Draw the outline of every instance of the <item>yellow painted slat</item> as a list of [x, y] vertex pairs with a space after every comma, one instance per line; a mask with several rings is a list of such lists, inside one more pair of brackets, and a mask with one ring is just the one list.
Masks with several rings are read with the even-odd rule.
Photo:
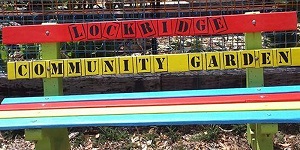
[[291, 52], [292, 66], [300, 66], [300, 48], [298, 47], [296, 48], [291, 48]]
[[[196, 53], [184, 54], [174, 54], [154, 55], [132, 56], [109, 57], [93, 58], [69, 59], [46, 60], [30, 61], [23, 61], [9, 62], [7, 63], [8, 69], [8, 80], [18, 79], [45, 78], [62, 77], [69, 77], [91, 75], [105, 75], [124, 74], [147, 73], [172, 72], [180, 72], [193, 71], [208, 70], [225, 69], [248, 68], [273, 67], [288, 66], [300, 66], [300, 47], [295, 48], [288, 48], [268, 49], [250, 50], [215, 52]], [[44, 71], [44, 70], [46, 70], [46, 75]]]
[[255, 52], [252, 50], [243, 50], [245, 51], [240, 51], [239, 56], [240, 54], [239, 59], [240, 57], [239, 62], [241, 68], [255, 68], [256, 64], [256, 59]]
[[168, 68], [168, 72], [184, 72], [189, 71], [188, 58], [188, 54], [171, 54], [166, 56], [168, 57], [167, 61], [168, 60], [167, 66]]
[[122, 74], [133, 74], [134, 72], [134, 68], [133, 57], [127, 56], [125, 57], [120, 57], [118, 58], [119, 62], [119, 73]]
[[118, 58], [112, 57], [113, 58], [106, 57], [101, 59], [102, 61], [102, 74], [105, 75], [117, 74], [117, 69], [118, 71], [117, 65], [117, 61], [116, 59]]
[[103, 70], [102, 65], [103, 67], [102, 59], [99, 59], [98, 63], [99, 61], [98, 65], [99, 63], [99, 69], [98, 67], [99, 71], [99, 75], [103, 75]]
[[222, 69], [235, 69], [239, 68], [239, 64], [238, 63], [239, 59], [238, 57], [239, 53], [235, 51], [227, 51], [229, 52], [225, 52], [221, 53], [221, 57], [222, 55], [221, 59]]
[[137, 66], [138, 68], [137, 63], [137, 57], [135, 56], [136, 57], [132, 57], [133, 63], [132, 62], [133, 66], [133, 73], [135, 74], [139, 73], [137, 71]]
[[97, 115], [120, 114], [134, 114], [157, 113], [166, 113], [189, 112], [206, 112], [229, 111], [249, 111], [254, 110], [252, 111], [267, 110], [293, 110], [300, 109], [300, 102], [265, 102], [263, 103], [246, 103], [224, 104], [215, 104], [193, 105], [182, 105], [160, 106], [154, 106], [132, 107], [117, 107], [95, 108], [89, 108], [67, 109], [53, 109], [39, 110], [5, 111], [0, 111], [0, 118], [7, 118], [30, 117], [41, 117], [52, 116], [50, 117], [59, 116], [72, 116], [93, 115]]
[[152, 65], [153, 72], [167, 72], [168, 70], [168, 62], [167, 58], [168, 59], [167, 55], [155, 55], [151, 57], [153, 58], [152, 59], [153, 67]]
[[273, 54], [274, 50], [270, 49], [266, 49], [264, 50], [260, 50], [259, 53], [259, 66], [262, 67], [273, 67], [274, 65], [274, 61], [276, 61], [276, 59], [274, 59], [274, 55]]
[[15, 73], [16, 69], [15, 66], [15, 62], [8, 62], [7, 65], [7, 74], [8, 80], [12, 80], [16, 79], [16, 71]]
[[64, 65], [64, 60], [51, 60], [50, 63], [50, 76], [53, 77], [64, 77], [65, 68], [66, 68]]
[[46, 75], [47, 78], [51, 78], [51, 71], [50, 60], [42, 60], [40, 61], [45, 61], [46, 65], [46, 69], [47, 67], [46, 71], [47, 70]]
[[221, 65], [220, 54], [219, 52], [209, 52], [205, 54], [205, 61], [206, 67], [204, 67], [208, 70], [214, 70], [221, 69]]
[[291, 49], [289, 48], [280, 48], [282, 49], [278, 49], [274, 52], [276, 52], [274, 56], [275, 64], [273, 65], [277, 67], [280, 66], [291, 66], [292, 62], [291, 59]]
[[65, 76], [70, 77], [77, 77], [82, 75], [82, 63], [81, 59], [68, 59], [64, 60]]
[[137, 56], [136, 59], [136, 63], [137, 73], [151, 73], [151, 69], [152, 71], [151, 66], [152, 66], [151, 63], [151, 56], [148, 56], [144, 55], [146, 56]]
[[31, 70], [32, 78], [46, 78], [47, 76], [47, 69], [46, 62], [44, 61], [33, 61], [32, 64]]
[[188, 59], [189, 57], [188, 63], [190, 72], [191, 71], [198, 70], [202, 70], [203, 68], [203, 54], [201, 53], [190, 53], [192, 54], [188, 54]]
[[16, 75], [16, 79], [29, 79], [30, 77], [30, 70], [31, 70], [30, 68], [31, 64], [30, 66], [30, 61], [18, 61], [16, 62], [15, 63], [15, 67], [16, 71], [15, 69]]
[[88, 59], [83, 59], [84, 63], [83, 62], [84, 66], [85, 67], [82, 67], [84, 71], [84, 74], [88, 76], [91, 75], [99, 75], [99, 66], [100, 68], [99, 59], [97, 58], [86, 58]]

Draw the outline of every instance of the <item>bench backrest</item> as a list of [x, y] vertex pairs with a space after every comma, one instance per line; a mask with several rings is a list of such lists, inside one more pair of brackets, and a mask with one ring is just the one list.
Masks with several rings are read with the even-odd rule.
[[[82, 23], [68, 24], [52, 24], [25, 26], [7, 27], [3, 28], [3, 44], [9, 44], [71, 42], [79, 41], [100, 40], [134, 39], [139, 38], [153, 38], [167, 36], [192, 36], [213, 35], [239, 33], [246, 33], [293, 30], [297, 30], [297, 21], [296, 12], [281, 12], [277, 13], [269, 13], [220, 16], [198, 17], [158, 19], [119, 21], [113, 21]], [[182, 54], [133, 56], [125, 57], [114, 57], [56, 60], [24, 61], [8, 62], [8, 79], [15, 79], [47, 78], [70, 77], [96, 75], [126, 74], [141, 73], [178, 72], [221, 69], [254, 68], [269, 67], [292, 66], [299, 66], [300, 62], [298, 57], [300, 53], [297, 47], [290, 49], [273, 49], [250, 51], [236, 51]]]

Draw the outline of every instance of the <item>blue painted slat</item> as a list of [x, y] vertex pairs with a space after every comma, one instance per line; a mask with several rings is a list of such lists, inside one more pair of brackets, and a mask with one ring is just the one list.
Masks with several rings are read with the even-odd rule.
[[103, 94], [98, 94], [78, 95], [56, 96], [34, 97], [7, 98], [3, 100], [2, 104], [11, 104], [24, 103], [47, 102], [58, 102], [77, 101], [100, 100], [110, 100], [119, 99], [117, 100], [126, 99], [133, 99], [156, 98], [181, 97], [204, 96], [209, 96], [232, 95], [250, 94], [273, 93], [277, 93], [296, 92], [300, 92], [300, 86], [278, 86], [276, 87], [262, 87], [244, 88], [240, 88], [218, 89], [195, 90], [172, 91], [149, 92], [126, 93]]
[[254, 111], [232, 112], [213, 112], [207, 113], [203, 112], [199, 113], [184, 113], [162, 114], [145, 114], [123, 115], [116, 115], [94, 116], [84, 116], [62, 117], [40, 118], [24, 118], [4, 119], [0, 119], [0, 130], [9, 130], [31, 128], [47, 128], [70, 127], [95, 126], [137, 126], [160, 125], [173, 125], [208, 124], [234, 124], [257, 123], [300, 123], [300, 110], [288, 110], [286, 111]]

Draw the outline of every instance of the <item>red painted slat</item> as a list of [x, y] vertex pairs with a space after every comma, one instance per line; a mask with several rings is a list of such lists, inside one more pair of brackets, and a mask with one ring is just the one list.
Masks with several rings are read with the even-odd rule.
[[0, 105], [0, 111], [7, 110], [23, 110], [52, 109], [67, 108], [65, 109], [74, 108], [83, 108], [118, 107], [141, 106], [154, 106], [177, 105], [181, 105], [204, 104], [214, 104], [237, 103], [243, 103], [266, 102], [275, 102], [296, 101], [300, 101], [300, 93], [281, 93], [279, 94], [268, 94], [246, 95], [225, 96], [205, 97], [191, 97], [175, 98], [153, 99], [128, 100], [111, 100], [107, 101], [103, 100], [99, 101], [90, 101], [64, 102], [42, 103], [20, 104], [14, 104]]
[[212, 16], [204, 17], [192, 17], [178, 18], [156, 19], [121, 21], [109, 21], [85, 23], [70, 24], [44, 25], [19, 26], [3, 28], [3, 43], [7, 44], [40, 43], [80, 41], [97, 40], [133, 39], [136, 38], [145, 38], [184, 35], [182, 36], [226, 34], [238, 33], [261, 32], [272, 31], [295, 30], [297, 29], [297, 17], [296, 12], [277, 12], [275, 13], [247, 14], [237, 15]]

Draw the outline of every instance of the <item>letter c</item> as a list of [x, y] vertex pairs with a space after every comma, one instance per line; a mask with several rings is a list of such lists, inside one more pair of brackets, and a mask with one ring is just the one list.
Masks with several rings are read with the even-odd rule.
[[23, 66], [26, 70], [27, 68], [27, 66], [25, 65], [20, 65], [18, 69], [18, 74], [22, 76], [26, 76], [28, 72], [26, 71], [23, 75], [23, 68], [22, 70]]

